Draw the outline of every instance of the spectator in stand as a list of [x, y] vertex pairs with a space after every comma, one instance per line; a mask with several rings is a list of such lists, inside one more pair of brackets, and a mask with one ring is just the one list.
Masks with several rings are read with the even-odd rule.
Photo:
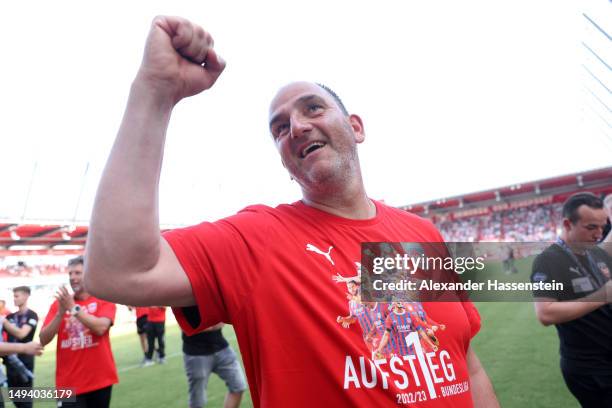
[[450, 220], [435, 223], [441, 231], [446, 241], [453, 242], [526, 242], [555, 241], [555, 227], [560, 221], [557, 214], [561, 212], [561, 204], [537, 204], [529, 206], [494, 212], [490, 214], [482, 214]]
[[[27, 304], [32, 290], [27, 286], [20, 286], [13, 289], [14, 303], [19, 310], [7, 315], [2, 324], [2, 328], [7, 332], [7, 343], [28, 343], [33, 340], [38, 322], [38, 317], [37, 313], [29, 309]], [[14, 365], [5, 360], [7, 377], [9, 387], [20, 387], [31, 388], [33, 384], [33, 376], [23, 376], [20, 370], [17, 370]], [[18, 354], [17, 356], [31, 374], [34, 370], [34, 356], [30, 354]], [[14, 402], [15, 406], [19, 408], [29, 408], [33, 406], [32, 402]]]
[[149, 366], [153, 364], [153, 354], [155, 350], [155, 342], [157, 339], [157, 360], [159, 364], [165, 364], [165, 329], [166, 307], [149, 307], [148, 317], [148, 321], [146, 326], [148, 345], [145, 357], [146, 357], [143, 363], [143, 367]]
[[45, 319], [40, 335], [40, 343], [46, 346], [57, 334], [56, 363], [55, 383], [57, 388], [73, 388], [77, 397], [76, 402], [59, 402], [58, 407], [106, 408], [110, 405], [112, 385], [118, 383], [118, 378], [109, 338], [109, 331], [115, 317], [116, 305], [93, 297], [83, 287], [83, 256], [69, 261], [68, 270], [73, 296], [64, 286], [60, 287]]

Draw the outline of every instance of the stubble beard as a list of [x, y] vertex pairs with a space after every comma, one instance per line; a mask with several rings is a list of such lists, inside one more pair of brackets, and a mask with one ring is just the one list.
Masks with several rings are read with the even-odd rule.
[[300, 180], [300, 184], [305, 195], [309, 195], [330, 197], [334, 197], [341, 194], [344, 189], [353, 182], [355, 177], [359, 175], [359, 163], [356, 151], [356, 146], [351, 152], [344, 156], [338, 155], [331, 163], [323, 165], [322, 168], [315, 168], [310, 172], [306, 174], [304, 180]]

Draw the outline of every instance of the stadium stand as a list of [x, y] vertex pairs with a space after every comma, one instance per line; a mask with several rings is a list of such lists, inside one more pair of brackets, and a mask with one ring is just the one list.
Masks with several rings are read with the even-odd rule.
[[452, 242], [532, 242], [553, 241], [557, 235], [561, 219], [560, 210], [562, 203], [569, 195], [582, 191], [588, 191], [603, 196], [612, 193], [612, 167], [513, 185], [450, 198], [444, 198], [401, 207], [406, 210], [428, 218], [438, 227], [446, 240]]

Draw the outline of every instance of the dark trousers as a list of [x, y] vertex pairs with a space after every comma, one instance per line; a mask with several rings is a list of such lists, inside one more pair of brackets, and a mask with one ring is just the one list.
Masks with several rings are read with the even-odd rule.
[[567, 386], [570, 391], [580, 403], [583, 408], [608, 408], [612, 407], [612, 375], [578, 374], [562, 369], [562, 373]]
[[108, 408], [110, 405], [112, 386], [108, 387], [86, 393], [80, 394], [76, 396], [76, 402], [58, 402], [58, 407], [65, 408]]
[[[15, 387], [23, 387], [32, 388], [33, 384], [31, 380], [27, 382], [21, 382], [21, 378], [12, 376], [11, 375], [7, 375], [8, 382], [8, 386], [12, 388]], [[12, 401], [16, 408], [33, 408], [33, 402], [24, 402]]]
[[152, 359], [155, 348], [155, 340], [157, 339], [158, 348], [158, 352], [159, 358], [165, 358], [165, 345], [164, 341], [165, 331], [165, 322], [153, 322], [149, 321], [147, 324], [147, 331], [148, 349], [146, 355], [146, 359]]
[[[24, 382], [21, 377], [10, 368], [10, 366], [7, 366], [7, 381], [8, 387], [21, 387], [32, 388], [33, 384], [33, 379]], [[33, 402], [24, 402], [12, 401], [16, 408], [33, 408]], [[26, 360], [26, 361], [21, 360], [27, 368], [32, 372], [34, 371], [34, 365], [33, 361]]]

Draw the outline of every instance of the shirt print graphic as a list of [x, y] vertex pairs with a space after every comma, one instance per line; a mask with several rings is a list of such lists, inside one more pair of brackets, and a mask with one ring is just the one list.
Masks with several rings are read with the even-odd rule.
[[[414, 301], [392, 302], [367, 302], [361, 300], [361, 262], [354, 262], [354, 272], [344, 275], [336, 272], [334, 268], [338, 263], [333, 259], [334, 247], [330, 245], [308, 243], [306, 247], [307, 253], [320, 256], [323, 264], [332, 271], [330, 283], [338, 285], [346, 300], [346, 308], [343, 314], [334, 316], [340, 330], [360, 330], [362, 339], [368, 351], [367, 355], [355, 356], [347, 355], [344, 364], [344, 381], [343, 386], [344, 390], [378, 388], [385, 390], [395, 389], [399, 404], [426, 402], [469, 392], [469, 383], [467, 379], [457, 378], [452, 354], [444, 346], [438, 335], [448, 329], [445, 323], [433, 320], [428, 314], [421, 302]], [[328, 249], [323, 252], [320, 248]]]
[[[97, 346], [98, 342], [94, 340], [93, 334], [91, 333], [90, 329], [81, 323], [76, 316], [72, 316], [69, 314], [64, 315], [64, 324], [65, 322], [64, 330], [66, 337], [61, 342], [61, 349], [69, 349], [73, 351], [84, 349]], [[86, 306], [86, 309], [91, 313], [95, 312], [98, 304], [92, 303]]]

